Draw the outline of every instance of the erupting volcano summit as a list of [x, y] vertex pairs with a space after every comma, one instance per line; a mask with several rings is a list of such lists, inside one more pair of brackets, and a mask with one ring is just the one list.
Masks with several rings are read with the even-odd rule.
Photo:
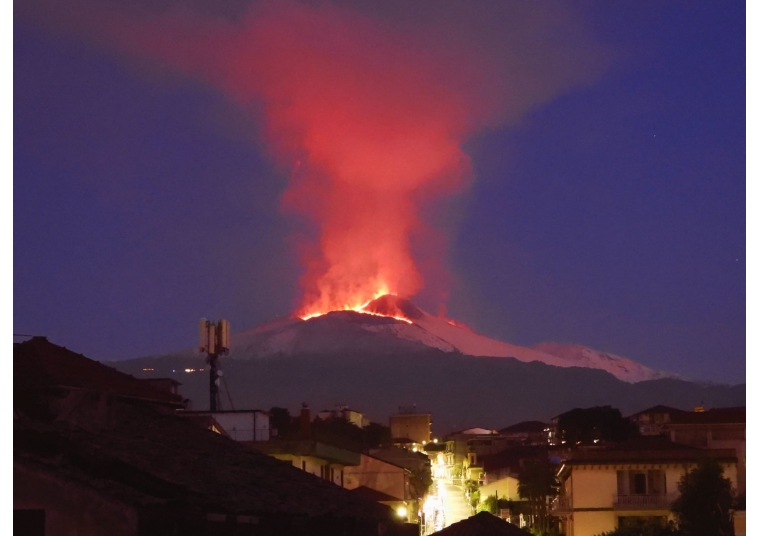
[[668, 373], [653, 370], [631, 360], [611, 354], [599, 352], [576, 344], [541, 343], [530, 348], [515, 345], [486, 337], [447, 319], [430, 315], [407, 299], [388, 294], [367, 302], [358, 308], [334, 311], [308, 317], [271, 322], [236, 335], [234, 339], [233, 356], [240, 358], [259, 358], [306, 353], [325, 355], [343, 353], [362, 355], [389, 355], [403, 352], [412, 353], [430, 348], [472, 356], [512, 358], [525, 362], [536, 361], [559, 367], [582, 367], [604, 370], [625, 381], [634, 382], [673, 376]]

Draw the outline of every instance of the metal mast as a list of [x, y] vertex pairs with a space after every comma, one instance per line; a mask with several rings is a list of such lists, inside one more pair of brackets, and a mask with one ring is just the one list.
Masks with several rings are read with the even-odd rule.
[[229, 350], [230, 337], [229, 322], [223, 319], [215, 323], [202, 318], [199, 325], [200, 343], [200, 351], [207, 354], [206, 361], [210, 365], [209, 402], [210, 411], [213, 412], [221, 410], [221, 402], [219, 393], [220, 373], [218, 365], [218, 360], [219, 356], [228, 354]]

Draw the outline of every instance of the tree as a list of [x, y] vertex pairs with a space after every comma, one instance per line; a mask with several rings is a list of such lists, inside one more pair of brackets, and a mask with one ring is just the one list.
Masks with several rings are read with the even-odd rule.
[[378, 448], [383, 445], [392, 444], [392, 436], [391, 429], [387, 426], [375, 422], [371, 422], [363, 428], [364, 432], [364, 446], [368, 449]]
[[486, 511], [497, 516], [498, 512], [498, 501], [494, 495], [489, 495], [477, 505], [476, 510], [477, 512]]
[[416, 498], [424, 497], [427, 493], [433, 482], [431, 472], [431, 468], [429, 464], [427, 464], [416, 470], [411, 470], [411, 477], [409, 483]]
[[468, 499], [470, 505], [473, 509], [477, 507], [479, 503], [480, 498], [479, 485], [477, 481], [469, 480], [464, 481], [465, 494]]
[[370, 423], [362, 429], [342, 417], [330, 417], [323, 419], [318, 417], [311, 423], [311, 428], [313, 439], [339, 447], [359, 452], [380, 447], [381, 445], [391, 443], [392, 439], [390, 428], [378, 423]]
[[638, 435], [638, 428], [629, 418], [623, 418], [619, 410], [610, 406], [599, 406], [585, 409], [576, 408], [560, 416], [558, 421], [557, 432], [558, 440], [572, 447], [579, 444], [594, 444], [600, 442], [621, 442]]
[[277, 430], [277, 437], [285, 439], [297, 428], [297, 424], [293, 422], [293, 419], [290, 414], [288, 409], [279, 407], [272, 407], [269, 411], [270, 428]]
[[548, 532], [550, 521], [548, 499], [555, 496], [558, 492], [558, 483], [556, 477], [555, 467], [546, 458], [530, 459], [525, 461], [519, 473], [518, 493], [520, 497], [527, 500], [529, 514], [531, 519], [532, 527], [543, 533]]
[[734, 500], [734, 496], [730, 480], [723, 476], [723, 469], [716, 460], [709, 458], [704, 458], [696, 468], [683, 475], [678, 484], [680, 495], [673, 504], [671, 509], [677, 520], [681, 533], [685, 536], [734, 536], [731, 510]]

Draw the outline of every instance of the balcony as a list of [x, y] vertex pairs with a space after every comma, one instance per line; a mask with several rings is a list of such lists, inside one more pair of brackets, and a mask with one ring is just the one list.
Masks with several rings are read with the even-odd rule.
[[550, 508], [551, 513], [555, 515], [560, 515], [571, 512], [572, 508], [572, 500], [571, 496], [556, 496], [551, 503]]
[[625, 495], [615, 495], [614, 500], [614, 510], [669, 510], [672, 503], [676, 498], [678, 494], [668, 494]]

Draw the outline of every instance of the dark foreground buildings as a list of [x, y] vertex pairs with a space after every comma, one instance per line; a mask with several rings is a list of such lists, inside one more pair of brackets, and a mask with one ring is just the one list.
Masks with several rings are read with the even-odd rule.
[[171, 535], [394, 535], [403, 530], [391, 509], [264, 454], [174, 415], [183, 402], [173, 389], [131, 377], [38, 337], [14, 346], [14, 533], [30, 536], [85, 535], [134, 536]]

